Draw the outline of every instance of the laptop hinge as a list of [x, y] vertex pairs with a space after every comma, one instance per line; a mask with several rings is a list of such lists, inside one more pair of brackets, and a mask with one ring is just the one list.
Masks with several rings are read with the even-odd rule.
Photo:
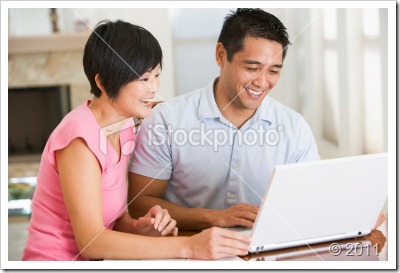
[[367, 230], [361, 230], [353, 232], [350, 232], [346, 233], [346, 239], [360, 237], [367, 235], [372, 231], [369, 229]]

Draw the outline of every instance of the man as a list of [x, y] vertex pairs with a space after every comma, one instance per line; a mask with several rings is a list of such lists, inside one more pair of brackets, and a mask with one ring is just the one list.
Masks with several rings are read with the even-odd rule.
[[311, 130], [301, 115], [266, 96], [278, 82], [287, 50], [290, 41], [285, 27], [275, 16], [259, 9], [239, 9], [226, 17], [216, 48], [216, 61], [220, 69], [220, 76], [205, 87], [175, 98], [154, 108], [152, 115], [144, 121], [136, 140], [136, 146], [129, 168], [129, 209], [132, 216], [137, 217], [156, 204], [167, 209], [181, 230], [203, 229], [212, 226], [229, 227], [238, 225], [252, 227], [255, 218], [274, 165], [304, 161], [319, 160], [318, 150]]

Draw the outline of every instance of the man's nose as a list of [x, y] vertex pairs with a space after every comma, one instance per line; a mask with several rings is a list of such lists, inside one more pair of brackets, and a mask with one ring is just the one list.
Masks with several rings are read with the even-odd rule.
[[253, 79], [252, 84], [263, 90], [266, 89], [270, 88], [269, 87], [268, 75], [266, 71], [263, 71], [257, 75], [256, 78]]

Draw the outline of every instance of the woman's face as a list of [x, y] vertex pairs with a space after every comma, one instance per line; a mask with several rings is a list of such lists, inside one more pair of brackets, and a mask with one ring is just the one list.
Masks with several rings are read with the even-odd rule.
[[140, 78], [129, 83], [124, 87], [121, 90], [116, 100], [112, 102], [113, 106], [119, 113], [121, 115], [125, 117], [131, 117], [144, 118], [150, 116], [153, 101], [158, 90], [160, 85], [160, 66], [157, 66], [156, 68], [143, 74]]

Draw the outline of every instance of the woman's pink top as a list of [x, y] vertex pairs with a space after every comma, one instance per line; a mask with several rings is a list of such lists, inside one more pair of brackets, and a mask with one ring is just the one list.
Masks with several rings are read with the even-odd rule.
[[127, 188], [126, 180], [127, 174], [127, 164], [130, 154], [134, 147], [135, 129], [133, 119], [127, 121], [120, 132], [121, 159], [119, 159], [116, 151], [107, 140], [88, 105], [92, 101], [88, 101], [67, 114], [51, 135], [43, 152], [39, 172], [37, 178], [37, 185], [32, 202], [32, 215], [28, 229], [29, 233], [22, 260], [85, 260], [80, 254], [73, 233], [70, 219], [63, 196], [55, 155], [55, 151], [65, 148], [72, 140], [79, 137], [85, 140], [86, 144], [96, 157], [101, 166], [102, 176], [102, 192], [103, 224], [108, 229], [113, 229], [116, 220], [126, 212]]

